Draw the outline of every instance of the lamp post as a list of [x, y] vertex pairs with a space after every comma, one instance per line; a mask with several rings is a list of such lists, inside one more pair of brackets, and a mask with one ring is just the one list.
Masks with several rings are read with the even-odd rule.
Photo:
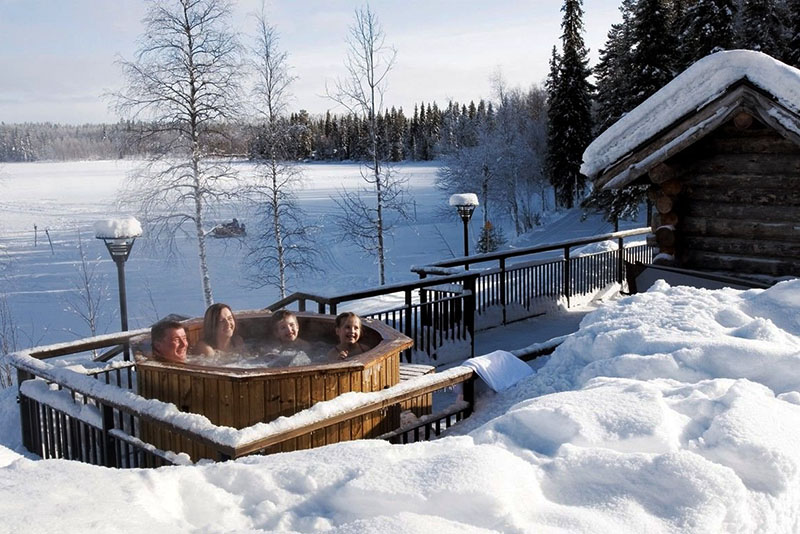
[[[464, 242], [464, 257], [469, 256], [468, 235], [468, 224], [475, 209], [479, 204], [477, 195], [473, 193], [464, 193], [460, 194], [452, 194], [449, 199], [449, 204], [456, 207], [457, 211], [463, 222]], [[465, 270], [469, 270], [469, 265], [465, 263]]]
[[[142, 231], [139, 221], [132, 217], [120, 219], [111, 219], [95, 223], [96, 238], [103, 240], [117, 268], [121, 324], [121, 328], [123, 332], [128, 330], [127, 301], [124, 267], [136, 238], [141, 235]], [[124, 353], [124, 359], [129, 360], [129, 351], [126, 343]]]

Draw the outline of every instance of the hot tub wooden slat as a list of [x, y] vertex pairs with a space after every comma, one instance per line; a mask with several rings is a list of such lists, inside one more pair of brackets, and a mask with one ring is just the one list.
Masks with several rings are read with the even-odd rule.
[[204, 408], [204, 414], [213, 422], [219, 421], [219, 398], [220, 394], [219, 392], [220, 382], [216, 380], [208, 378], [203, 378], [204, 390], [205, 396], [203, 404]]
[[[295, 380], [287, 378], [280, 380], [280, 416], [290, 416], [296, 413], [296, 407], [295, 400], [296, 396], [295, 385]], [[291, 439], [281, 444], [281, 451], [291, 451], [296, 449], [295, 443], [295, 439]]]
[[265, 384], [265, 393], [267, 393], [266, 400], [266, 415], [265, 420], [269, 421], [273, 420], [279, 416], [280, 408], [280, 381], [274, 380]]
[[264, 399], [264, 386], [266, 382], [262, 380], [251, 382], [249, 390], [249, 405], [248, 426], [254, 424], [263, 420], [265, 414]]
[[[306, 409], [312, 406], [311, 391], [311, 377], [305, 376], [297, 379], [297, 385], [298, 390], [297, 401], [297, 406], [298, 410]], [[307, 434], [296, 439], [298, 449], [307, 449], [311, 447], [311, 436]]]
[[[339, 392], [350, 392], [350, 373], [340, 373], [338, 377], [339, 381], [338, 388]], [[350, 422], [344, 422], [339, 424], [339, 435], [341, 441], [350, 440], [351, 436]]]
[[[325, 389], [324, 378], [318, 373], [311, 377], [311, 394], [312, 404], [325, 400]], [[321, 430], [320, 431], [314, 432], [311, 438], [313, 448], [314, 447], [325, 445], [325, 432]]]
[[[331, 400], [337, 397], [339, 393], [339, 387], [338, 374], [331, 373], [324, 375], [325, 385], [325, 396], [326, 400]], [[339, 429], [338, 424], [326, 427], [325, 432], [326, 435], [325, 442], [327, 444], [335, 443], [339, 441]]]
[[229, 379], [219, 381], [219, 405], [218, 424], [224, 426], [233, 426], [234, 420], [232, 410], [233, 412], [233, 406], [232, 402], [233, 398], [233, 392], [232, 381]]

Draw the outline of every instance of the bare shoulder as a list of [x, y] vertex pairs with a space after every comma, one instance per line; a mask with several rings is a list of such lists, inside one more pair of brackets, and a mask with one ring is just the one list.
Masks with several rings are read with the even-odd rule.
[[214, 354], [214, 349], [208, 344], [204, 341], [200, 340], [193, 348], [189, 353], [201, 355], [210, 356]]

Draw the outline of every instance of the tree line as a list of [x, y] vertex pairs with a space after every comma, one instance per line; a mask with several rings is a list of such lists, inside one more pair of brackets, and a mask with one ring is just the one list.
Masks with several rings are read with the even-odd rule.
[[[90, 159], [111, 159], [147, 157], [165, 144], [159, 135], [142, 138], [141, 131], [151, 131], [153, 125], [139, 121], [122, 120], [116, 123], [72, 125], [49, 123], [0, 124], [0, 162], [64, 161]], [[411, 116], [406, 116], [402, 107], [376, 112], [377, 147], [379, 159], [387, 161], [430, 161], [461, 147], [475, 144], [479, 124], [494, 114], [493, 103], [481, 99], [477, 105], [472, 100], [468, 105], [450, 101], [442, 110], [435, 101], [416, 105]], [[288, 114], [288, 136], [285, 156], [292, 160], [361, 161], [369, 158], [369, 118], [355, 113], [312, 115], [304, 110]], [[266, 150], [263, 125], [237, 122], [220, 125], [226, 132], [225, 137], [207, 140], [203, 150], [220, 156], [261, 158]]]

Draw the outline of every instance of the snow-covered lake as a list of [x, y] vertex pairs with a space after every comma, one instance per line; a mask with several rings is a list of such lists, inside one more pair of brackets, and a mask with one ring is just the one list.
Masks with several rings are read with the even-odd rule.
[[[132, 209], [118, 206], [126, 176], [137, 168], [138, 162], [124, 160], [4, 164], [0, 166], [0, 268], [0, 290], [6, 297], [20, 331], [20, 347], [70, 340], [90, 335], [85, 321], [67, 310], [70, 301], [74, 301], [80, 282], [79, 234], [89, 262], [97, 265], [97, 276], [107, 295], [102, 303], [98, 334], [119, 330], [117, 280], [116, 269], [101, 241], [94, 238], [94, 222], [123, 214], [137, 215]], [[302, 164], [305, 181], [297, 192], [298, 204], [321, 230], [316, 234], [322, 256], [322, 273], [303, 276], [301, 281], [291, 280], [289, 289], [326, 296], [378, 286], [378, 272], [375, 257], [366, 257], [352, 244], [335, 242], [331, 215], [338, 209], [333, 199], [341, 189], [354, 190], [363, 184], [360, 165], [353, 163]], [[463, 227], [446, 195], [434, 187], [438, 163], [402, 163], [394, 170], [408, 180], [410, 220], [400, 220], [387, 240], [387, 283], [393, 283], [417, 279], [410, 267], [463, 254]], [[149, 240], [146, 233], [137, 240], [125, 268], [130, 328], [144, 327], [171, 313], [197, 317], [204, 312], [195, 240], [189, 236], [178, 239], [179, 256], [169, 259], [164, 245]], [[215, 301], [228, 303], [233, 309], [260, 309], [280, 299], [275, 287], [253, 288], [242, 260], [246, 250], [243, 243], [235, 239], [207, 239], [208, 259]], [[609, 232], [612, 226], [596, 216], [583, 220], [579, 211], [545, 214], [543, 218], [552, 224], [515, 239], [498, 207], [492, 222], [503, 228], [511, 246], [527, 246]], [[237, 216], [253, 234], [256, 223], [252, 216], [234, 209], [207, 222], [208, 228]], [[470, 250], [474, 250], [482, 216], [478, 208], [470, 224]], [[252, 165], [243, 161], [238, 165], [244, 176], [253, 171]]]
[[[74, 314], [64, 311], [80, 283], [78, 235], [109, 296], [103, 301], [99, 333], [119, 329], [116, 270], [101, 240], [94, 239], [93, 222], [119, 215], [120, 190], [127, 174], [138, 166], [134, 161], [87, 161], [59, 163], [3, 164], [0, 168], [0, 239], [6, 270], [0, 284], [22, 333], [21, 346], [69, 340], [89, 334], [87, 325]], [[350, 244], [333, 242], [330, 214], [337, 208], [331, 198], [342, 188], [357, 188], [361, 179], [359, 164], [303, 164], [306, 180], [297, 193], [299, 206], [308, 214], [310, 221], [322, 227], [318, 237], [325, 272], [293, 283], [290, 289], [325, 295], [378, 285], [377, 268], [374, 258], [366, 258]], [[167, 260], [164, 245], [150, 242], [146, 234], [137, 240], [126, 267], [130, 328], [146, 326], [169, 313], [198, 316], [204, 312], [195, 241], [188, 236], [179, 240], [180, 257]], [[413, 200], [410, 210], [415, 219], [401, 222], [388, 244], [387, 280], [391, 282], [415, 279], [410, 266], [453, 255], [449, 251], [461, 251], [461, 223], [450, 215], [446, 196], [434, 188], [437, 164], [403, 164], [396, 169], [408, 179]], [[215, 300], [228, 303], [235, 309], [258, 309], [279, 300], [279, 292], [273, 287], [254, 288], [247, 280], [247, 272], [241, 260], [246, 248], [236, 239], [208, 239], [208, 255]], [[252, 231], [257, 225], [245, 212], [233, 211], [208, 222], [208, 228], [236, 216]], [[249, 163], [240, 163], [242, 173], [253, 171]]]

